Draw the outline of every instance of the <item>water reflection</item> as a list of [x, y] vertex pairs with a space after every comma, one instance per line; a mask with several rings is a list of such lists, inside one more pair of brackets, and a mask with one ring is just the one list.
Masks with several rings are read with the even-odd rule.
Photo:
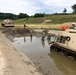
[[[40, 36], [41, 40], [41, 43], [44, 48], [45, 46], [45, 42], [46, 40], [49, 46], [50, 44], [48, 43], [52, 42], [50, 41], [54, 39], [51, 39], [55, 37], [50, 37], [42, 36], [42, 39]], [[33, 40], [33, 36], [34, 37], [31, 33], [29, 37], [30, 37], [30, 42], [34, 41]], [[24, 34], [24, 44], [27, 40], [26, 39], [27, 36], [28, 38], [28, 34], [26, 37]], [[37, 37], [37, 36], [36, 35], [36, 37]]]
[[45, 47], [45, 40], [41, 40], [42, 46]]
[[50, 54], [49, 55], [52, 59], [53, 57], [53, 61], [54, 60], [56, 65], [59, 69], [60, 70], [62, 71], [64, 75], [76, 75], [76, 66], [75, 68], [76, 64], [76, 60], [74, 60], [70, 59], [65, 56], [60, 55], [60, 54], [55, 51], [51, 50]]
[[26, 42], [26, 39], [24, 35], [24, 42]]
[[[24, 39], [24, 43], [27, 41], [26, 38], [28, 35], [24, 35], [23, 37]], [[31, 33], [29, 37], [30, 37], [30, 42], [32, 42], [33, 36]]]
[[48, 36], [47, 39], [48, 45], [50, 45], [51, 39], [52, 38]]
[[41, 39], [42, 46], [45, 47], [45, 36], [43, 35]]
[[31, 33], [30, 35], [30, 42], [32, 42], [32, 39], [33, 35]]
[[[29, 37], [27, 34], [27, 36], [18, 38], [17, 37], [13, 40], [17, 40], [13, 42], [15, 43], [14, 44], [19, 47], [21, 51], [31, 59], [37, 60], [36, 61], [38, 64], [39, 62], [42, 67], [43, 71], [45, 74], [44, 75], [49, 71], [51, 73], [53, 73], [49, 75], [76, 75], [76, 61], [75, 60], [71, 60], [69, 59], [65, 56], [63, 56], [58, 53], [54, 51], [51, 51], [50, 53], [50, 47], [49, 42], [54, 41], [54, 37], [47, 38], [49, 37], [45, 36], [44, 40], [40, 40], [42, 39], [42, 36], [32, 36], [30, 33]], [[48, 55], [49, 52], [49, 57]]]

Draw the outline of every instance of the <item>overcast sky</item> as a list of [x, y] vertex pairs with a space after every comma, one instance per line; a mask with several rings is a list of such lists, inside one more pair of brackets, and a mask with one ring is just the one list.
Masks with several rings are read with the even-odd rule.
[[58, 12], [58, 13], [63, 12], [63, 9], [66, 8], [67, 9], [67, 13], [68, 11], [69, 13], [73, 11], [71, 7], [72, 5], [76, 4], [76, 0], [0, 0], [0, 12], [11, 13], [17, 14], [22, 13], [27, 13], [28, 15], [32, 15], [36, 13], [45, 13], [50, 14]]

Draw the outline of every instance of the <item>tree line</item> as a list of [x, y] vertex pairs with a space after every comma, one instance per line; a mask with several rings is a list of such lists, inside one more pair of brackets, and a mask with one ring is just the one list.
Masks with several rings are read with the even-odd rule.
[[14, 20], [22, 18], [28, 18], [30, 16], [25, 13], [26, 14], [22, 13], [21, 13], [18, 15], [16, 15], [12, 13], [1, 13], [0, 11], [0, 20], [5, 19], [13, 19]]
[[[29, 16], [28, 14], [25, 13], [19, 13], [18, 15], [16, 15], [12, 13], [2, 13], [2, 12], [0, 12], [0, 20], [3, 20], [3, 19], [13, 19], [13, 20], [16, 20], [16, 19], [21, 19], [21, 18], [29, 18], [29, 17], [34, 17], [34, 18], [37, 18], [37, 17], [43, 17], [48, 14], [43, 13], [36, 13], [33, 16]], [[74, 4], [73, 6], [70, 7], [73, 9], [73, 12], [69, 14], [76, 14], [76, 4]], [[68, 14], [68, 13], [66, 13], [67, 12], [67, 9], [65, 8], [63, 9], [63, 13], [54, 13], [56, 16], [57, 14], [60, 15], [60, 14]], [[49, 15], [49, 14], [48, 15]]]
[[24, 18], [35, 17], [33, 18], [40, 17], [44, 17], [44, 13], [37, 13], [32, 16], [30, 16], [25, 13], [19, 13], [19, 15], [16, 15], [12, 13], [1, 13], [0, 11], [0, 20], [5, 19], [13, 19], [14, 20]]

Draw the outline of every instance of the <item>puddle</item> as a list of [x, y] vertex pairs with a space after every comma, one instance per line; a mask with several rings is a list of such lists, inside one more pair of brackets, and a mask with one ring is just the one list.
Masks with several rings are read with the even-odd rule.
[[76, 61], [74, 60], [69, 59], [69, 58], [54, 51], [50, 51], [50, 47], [49, 42], [53, 41], [54, 39], [54, 37], [51, 37], [48, 41], [47, 37], [45, 37], [43, 42], [41, 39], [41, 36], [27, 36], [23, 37], [16, 37], [12, 40], [15, 41], [13, 43], [27, 56], [37, 67], [43, 74], [44, 75], [76, 75]]

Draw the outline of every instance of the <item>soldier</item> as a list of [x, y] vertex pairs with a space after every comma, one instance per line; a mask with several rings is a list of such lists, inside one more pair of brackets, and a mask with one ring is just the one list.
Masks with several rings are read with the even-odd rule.
[[72, 25], [73, 29], [75, 29], [76, 27], [76, 22], [73, 22]]
[[24, 30], [26, 26], [24, 23]]

